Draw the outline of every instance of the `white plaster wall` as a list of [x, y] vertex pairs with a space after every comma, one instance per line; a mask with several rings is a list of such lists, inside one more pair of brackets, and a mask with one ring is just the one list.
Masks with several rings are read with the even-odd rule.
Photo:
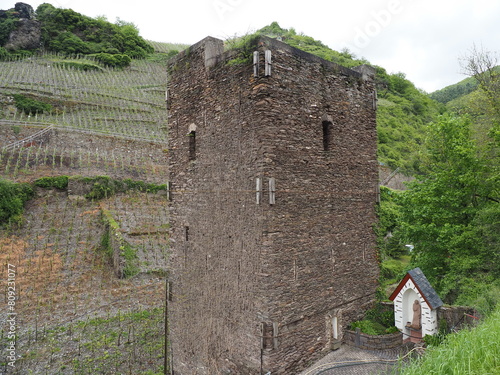
[[[405, 328], [407, 322], [411, 322], [413, 314], [413, 303], [415, 299], [418, 299], [421, 305], [422, 319], [421, 317], [422, 329], [422, 338], [426, 335], [433, 335], [437, 333], [437, 311], [431, 309], [418, 290], [411, 279], [409, 279], [402, 288], [394, 300], [395, 326], [406, 335], [410, 334], [409, 330]], [[403, 309], [404, 301], [406, 301], [405, 309]], [[404, 337], [405, 340], [408, 337]]]
[[426, 303], [422, 305], [422, 333], [423, 337], [426, 335], [433, 335], [438, 332], [437, 311], [435, 310], [431, 310], [430, 306]]

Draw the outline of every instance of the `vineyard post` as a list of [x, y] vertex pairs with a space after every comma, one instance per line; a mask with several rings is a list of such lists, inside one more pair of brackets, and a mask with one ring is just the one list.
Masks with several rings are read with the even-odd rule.
[[168, 320], [169, 312], [168, 314], [170, 288], [169, 287], [169, 280], [167, 276], [165, 279], [165, 291], [166, 289], [165, 298], [165, 322], [164, 324], [165, 328], [165, 332], [164, 337], [165, 335], [164, 350], [164, 375], [171, 375], [173, 374], [171, 366], [170, 354], [169, 337], [169, 318]]

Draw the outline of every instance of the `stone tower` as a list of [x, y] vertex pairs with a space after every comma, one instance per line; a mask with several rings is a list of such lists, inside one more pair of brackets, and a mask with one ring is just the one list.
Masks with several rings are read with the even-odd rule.
[[376, 97], [371, 68], [365, 66], [356, 71], [331, 63], [270, 38], [259, 37], [247, 43], [243, 50], [224, 52], [222, 40], [208, 37], [171, 59], [168, 66], [169, 84], [167, 93], [170, 183], [171, 265], [172, 298], [169, 306], [173, 363], [176, 374], [295, 374], [313, 360], [339, 345], [345, 325], [359, 317], [374, 299], [378, 276], [373, 225], [376, 221], [375, 209], [378, 183], [376, 152]]

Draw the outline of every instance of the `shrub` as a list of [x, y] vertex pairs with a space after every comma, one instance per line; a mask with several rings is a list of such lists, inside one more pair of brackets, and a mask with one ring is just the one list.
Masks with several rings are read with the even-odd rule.
[[52, 107], [50, 104], [35, 100], [27, 97], [21, 94], [14, 94], [13, 97], [15, 102], [15, 106], [20, 110], [29, 115], [34, 115], [38, 113], [48, 112], [52, 111]]
[[14, 222], [19, 222], [24, 208], [24, 203], [33, 196], [33, 190], [29, 184], [19, 184], [6, 180], [0, 178], [0, 224], [6, 224]]
[[56, 38], [49, 41], [49, 48], [55, 51], [65, 53], [69, 55], [76, 54], [84, 54], [89, 52], [89, 49], [85, 42], [75, 34], [68, 32], [64, 32], [59, 34]]
[[124, 54], [116, 54], [115, 56], [114, 54], [116, 61], [117, 59], [117, 66], [120, 67], [124, 67], [129, 66], [131, 62], [131, 58], [128, 55]]
[[54, 177], [44, 177], [37, 180], [34, 183], [35, 186], [46, 188], [56, 188], [61, 190], [65, 190], [67, 188], [69, 179], [68, 176], [58, 176]]
[[100, 53], [93, 56], [97, 59], [96, 60], [109, 67], [111, 67], [122, 68], [130, 65], [131, 59], [128, 55], [124, 54], [114, 54], [104, 53]]
[[28, 58], [35, 55], [36, 52], [32, 50], [26, 50], [18, 49], [20, 50], [15, 50], [9, 51], [9, 56], [7, 56], [7, 58], [14, 59], [21, 59]]
[[351, 323], [351, 329], [360, 328], [361, 332], [370, 335], [381, 335], [395, 333], [399, 331], [394, 325], [394, 311], [392, 307], [378, 303], [371, 309], [365, 312], [364, 320], [358, 321]]
[[244, 64], [250, 62], [252, 58], [256, 43], [261, 34], [262, 33], [258, 32], [253, 34], [248, 34], [238, 38], [234, 38], [226, 41], [226, 49], [238, 51], [235, 57], [227, 62], [228, 65], [235, 65]]
[[113, 180], [106, 176], [100, 176], [95, 178], [92, 187], [91, 191], [84, 196], [88, 199], [97, 200], [109, 197], [113, 195], [117, 191]]
[[385, 327], [392, 327], [394, 324], [394, 311], [392, 307], [388, 308], [380, 304], [376, 304], [375, 307], [367, 311], [365, 315], [365, 319], [370, 320], [377, 323], [382, 325]]
[[[119, 53], [134, 57], [144, 58], [149, 53], [153, 53], [154, 49], [140, 36], [137, 27], [130, 23], [119, 21], [115, 25], [102, 18], [95, 19], [81, 14], [69, 9], [56, 8], [49, 4], [42, 4], [36, 10], [37, 16], [44, 26], [42, 32], [42, 41], [49, 49], [68, 54], [110, 53], [114, 54]], [[119, 59], [118, 63], [124, 64], [125, 61]]]
[[363, 321], [358, 321], [351, 323], [351, 329], [354, 330], [358, 327], [360, 329], [362, 333], [369, 335], [382, 335], [386, 333], [385, 330], [387, 329], [380, 324], [369, 320], [361, 320]]
[[142, 181], [135, 181], [130, 179], [120, 180], [114, 180], [107, 176], [99, 176], [92, 178], [83, 178], [83, 182], [92, 183], [92, 188], [90, 192], [84, 196], [88, 199], [97, 200], [110, 197], [119, 192], [124, 192], [130, 190], [135, 190], [153, 193], [167, 189], [167, 184], [159, 185], [146, 183]]
[[10, 34], [15, 28], [15, 23], [14, 19], [9, 18], [7, 19], [0, 19], [0, 45], [5, 45], [7, 42]]
[[390, 327], [385, 329], [385, 333], [388, 334], [396, 333], [400, 331], [399, 330], [396, 326], [392, 326]]
[[5, 48], [1, 47], [0, 48], [0, 60], [4, 60], [8, 58], [10, 56], [8, 52]]
[[143, 181], [135, 181], [130, 179], [120, 180], [116, 180], [112, 179], [107, 176], [99, 176], [95, 177], [75, 177], [83, 180], [84, 182], [92, 184], [92, 188], [90, 192], [84, 196], [88, 199], [96, 199], [96, 200], [110, 197], [117, 193], [122, 193], [131, 190], [136, 190], [151, 193], [157, 193], [158, 191], [167, 189], [167, 185], [163, 184], [163, 185], [150, 184]]

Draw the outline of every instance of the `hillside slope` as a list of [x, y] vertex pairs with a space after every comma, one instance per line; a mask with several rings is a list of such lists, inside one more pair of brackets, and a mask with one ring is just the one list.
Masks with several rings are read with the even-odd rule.
[[[131, 190], [100, 199], [85, 198], [103, 179], [70, 178], [67, 188], [35, 187], [35, 197], [27, 203], [22, 223], [0, 231], [0, 270], [6, 275], [8, 269], [15, 270], [15, 288], [18, 298], [14, 307], [17, 321], [16, 359], [15, 368], [9, 368], [5, 362], [1, 364], [2, 372], [12, 374], [47, 374], [143, 373], [153, 370], [159, 372], [163, 363], [165, 274], [167, 255], [167, 209], [165, 194]], [[11, 343], [2, 325], [1, 345], [8, 347]], [[7, 305], [7, 295], [1, 294], [2, 304]], [[121, 242], [113, 246], [110, 241], [119, 237]], [[128, 269], [128, 277], [118, 276]], [[41, 179], [39, 185], [44, 185], [48, 179]], [[4, 310], [1, 316], [2, 321], [6, 318]], [[117, 262], [116, 257], [123, 258]]]
[[[22, 221], [0, 222], [0, 242], [1, 272], [6, 275], [10, 265], [14, 266], [18, 300], [15, 306], [18, 320], [15, 369], [6, 362], [0, 362], [0, 373], [33, 374], [157, 373], [162, 371], [164, 352], [165, 292], [168, 246], [168, 207], [165, 192], [167, 166], [164, 53], [148, 60], [134, 59], [126, 70], [106, 67], [94, 58], [40, 52], [27, 59], [20, 56], [0, 61], [0, 182], [7, 180], [32, 184], [68, 176], [68, 186], [56, 187], [44, 182], [34, 188], [35, 195], [26, 203]], [[9, 348], [8, 325], [2, 325], [1, 345]], [[7, 294], [1, 294], [1, 303], [7, 307]], [[0, 316], [0, 321], [5, 322], [7, 318], [5, 309]], [[163, 190], [152, 192], [147, 189], [163, 186]], [[168, 50], [171, 46], [160, 44], [156, 47]]]
[[[435, 120], [445, 109], [443, 105], [431, 99], [427, 94], [416, 88], [412, 82], [406, 79], [404, 73], [389, 73], [382, 67], [376, 66], [376, 78], [378, 97], [377, 126], [378, 136], [378, 158], [380, 163], [394, 169], [398, 168], [405, 173], [410, 175], [419, 172], [419, 152], [427, 123]], [[266, 35], [279, 38], [286, 43], [327, 60], [332, 61], [347, 67], [370, 63], [363, 59], [357, 59], [350, 51], [346, 50], [339, 52], [332, 50], [321, 42], [311, 37], [296, 33], [295, 29], [283, 29], [275, 22], [256, 32]]]
[[[28, 122], [34, 126], [46, 126], [52, 124], [65, 129], [77, 129], [89, 133], [106, 134], [120, 138], [156, 142], [165, 142], [166, 136], [162, 129], [166, 120], [166, 113], [164, 105], [164, 95], [166, 82], [165, 71], [162, 64], [143, 60], [134, 60], [128, 70], [116, 70], [103, 68], [96, 70], [81, 70], [77, 68], [86, 63], [87, 59], [69, 59], [54, 55], [42, 55], [28, 59], [21, 59], [0, 62], [0, 120], [7, 121]], [[41, 109], [19, 103], [23, 97], [50, 105]], [[22, 95], [15, 98], [14, 94]]]
[[474, 91], [478, 88], [478, 84], [477, 80], [472, 77], [469, 77], [455, 84], [445, 87], [430, 94], [429, 95], [430, 98], [439, 102], [443, 104], [446, 104], [451, 101], [457, 99], [470, 93]]
[[[479, 88], [479, 81], [474, 77], [467, 77], [461, 81], [443, 88], [434, 92], [428, 95], [430, 98], [444, 104], [447, 104], [453, 101], [459, 100], [463, 97], [468, 95], [478, 90]], [[492, 69], [492, 74], [500, 74], [500, 65]]]

